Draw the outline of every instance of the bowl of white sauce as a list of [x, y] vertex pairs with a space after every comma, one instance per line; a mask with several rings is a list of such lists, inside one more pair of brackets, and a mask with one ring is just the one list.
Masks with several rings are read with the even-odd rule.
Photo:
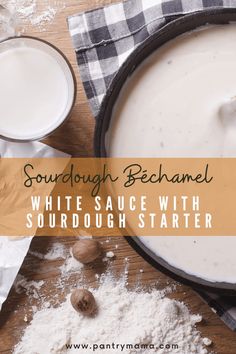
[[72, 68], [67, 59], [61, 51], [51, 44], [43, 40], [32, 37], [22, 36], [9, 38], [0, 42], [0, 138], [12, 141], [24, 142], [42, 139], [49, 135], [65, 122], [70, 115], [72, 109], [75, 102], [76, 92], [76, 83], [74, 74]]
[[[95, 136], [95, 150], [97, 156], [124, 157], [236, 157], [236, 48], [235, 44], [236, 34], [236, 9], [214, 9], [188, 15], [168, 24], [141, 44], [124, 64], [113, 81], [103, 102], [101, 111], [97, 121]], [[198, 288], [235, 295], [236, 291], [236, 236], [230, 237], [222, 236], [216, 237], [149, 236], [145, 237], [127, 237], [128, 242], [153, 266], [182, 282]]]

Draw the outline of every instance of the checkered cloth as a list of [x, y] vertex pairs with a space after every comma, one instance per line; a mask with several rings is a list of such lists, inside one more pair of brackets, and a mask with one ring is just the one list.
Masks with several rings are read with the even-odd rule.
[[[131, 0], [115, 4], [69, 17], [68, 24], [70, 32], [76, 52], [81, 78], [93, 113], [96, 118], [99, 111], [102, 100], [113, 78], [123, 63], [134, 49], [148, 37], [159, 29], [168, 22], [183, 15], [209, 8], [223, 7], [232, 8], [236, 8], [236, 0], [171, 0], [167, 1], [155, 0]], [[221, 297], [209, 293], [201, 292], [200, 295], [232, 330], [236, 330], [236, 297]]]

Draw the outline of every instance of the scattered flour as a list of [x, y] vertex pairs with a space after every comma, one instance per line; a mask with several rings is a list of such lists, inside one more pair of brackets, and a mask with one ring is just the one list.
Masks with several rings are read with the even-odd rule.
[[115, 280], [109, 275], [103, 276], [98, 289], [92, 290], [98, 305], [98, 314], [93, 318], [83, 317], [72, 308], [69, 298], [57, 308], [44, 308], [35, 313], [31, 322], [26, 329], [21, 340], [14, 350], [14, 354], [61, 354], [70, 353], [91, 354], [93, 349], [74, 349], [66, 350], [65, 344], [89, 344], [91, 348], [95, 345], [129, 344], [142, 344], [158, 346], [162, 344], [166, 345], [178, 344], [178, 349], [139, 349], [124, 348], [122, 352], [120, 346], [113, 349], [97, 349], [96, 353], [113, 354], [123, 353], [128, 354], [149, 354], [153, 353], [170, 354], [178, 353], [183, 354], [208, 354], [204, 344], [208, 344], [207, 339], [202, 337], [194, 325], [202, 319], [200, 315], [192, 315], [184, 304], [166, 297], [166, 291], [154, 290], [146, 292], [136, 290], [128, 291], [125, 286], [125, 279]]
[[[0, 40], [2, 40], [6, 38], [8, 36], [14, 36], [15, 34], [14, 21], [9, 11], [1, 7], [0, 8]], [[1, 4], [1, 0], [0, 1], [0, 6]]]
[[46, 22], [51, 22], [54, 18], [57, 12], [55, 8], [50, 7], [46, 7], [48, 8], [39, 15], [35, 17], [33, 16], [30, 22], [34, 26], [41, 26], [43, 24], [48, 23]]
[[34, 26], [38, 28], [38, 30], [42, 31], [46, 30], [45, 26], [53, 21], [57, 13], [61, 12], [65, 7], [65, 0], [47, 0], [43, 1], [37, 0], [0, 0], [0, 4], [6, 7], [7, 10], [11, 13], [11, 17], [14, 21], [15, 27], [18, 27], [19, 32], [24, 32], [24, 28], [26, 25], [30, 25]]
[[40, 259], [44, 259], [44, 255], [42, 253], [35, 251], [33, 251], [29, 250], [28, 253], [29, 254], [35, 257]]
[[29, 254], [34, 256], [40, 259], [53, 260], [62, 259], [66, 259], [66, 249], [64, 245], [58, 242], [57, 243], [53, 243], [52, 247], [50, 248], [46, 254], [29, 250]]
[[76, 260], [72, 255], [71, 250], [69, 255], [68, 257], [68, 252], [65, 246], [59, 242], [55, 243], [54, 243], [47, 253], [45, 254], [33, 251], [29, 251], [29, 255], [30, 254], [40, 259], [45, 259], [51, 261], [59, 259], [63, 259], [65, 260], [63, 264], [59, 267], [59, 269], [61, 273], [61, 277], [60, 281], [69, 276], [73, 273], [78, 272], [80, 272], [83, 267], [83, 264]]
[[61, 259], [65, 259], [66, 257], [66, 250], [64, 245], [58, 242], [57, 243], [53, 243], [53, 245], [52, 247], [44, 257], [44, 259], [51, 260], [55, 260], [61, 258]]
[[205, 337], [204, 336], [203, 341], [204, 345], [209, 346], [213, 343], [212, 342], [209, 338]]
[[76, 260], [71, 253], [70, 258], [69, 256], [61, 267], [59, 267], [59, 268], [61, 272], [61, 276], [64, 277], [68, 276], [72, 273], [79, 272], [83, 268], [83, 264]]
[[109, 258], [114, 258], [115, 256], [114, 252], [110, 251], [106, 253], [106, 257]]
[[25, 277], [20, 274], [18, 274], [16, 279], [14, 283], [14, 286], [16, 293], [20, 294], [23, 292], [24, 292], [29, 296], [31, 296], [36, 299], [39, 299], [39, 291], [44, 284], [44, 281], [28, 281]]

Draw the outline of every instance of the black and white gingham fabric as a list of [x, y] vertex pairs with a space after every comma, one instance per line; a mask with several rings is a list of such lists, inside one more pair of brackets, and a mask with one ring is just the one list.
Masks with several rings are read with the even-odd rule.
[[[99, 111], [102, 100], [112, 80], [120, 67], [134, 49], [150, 35], [156, 31], [165, 24], [177, 17], [196, 11], [200, 11], [207, 8], [223, 7], [232, 8], [236, 8], [236, 0], [171, 0], [167, 1], [155, 0], [129, 0], [124, 2], [111, 5], [98, 9], [75, 15], [68, 18], [68, 24], [70, 32], [76, 52], [81, 78], [93, 113], [96, 118]], [[236, 330], [236, 297], [222, 297], [207, 293], [201, 292], [200, 295], [232, 330]]]
[[98, 114], [101, 102], [112, 79], [122, 64], [133, 50], [151, 34], [158, 30], [159, 28], [176, 17], [196, 11], [211, 7], [236, 7], [236, 0], [171, 0], [167, 1], [155, 0], [131, 0], [115, 4], [69, 17], [68, 22], [70, 32], [77, 55], [81, 78], [94, 116]]

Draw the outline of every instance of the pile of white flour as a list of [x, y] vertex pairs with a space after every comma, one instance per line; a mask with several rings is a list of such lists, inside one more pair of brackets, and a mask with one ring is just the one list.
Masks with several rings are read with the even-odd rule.
[[[69, 298], [57, 308], [44, 308], [35, 313], [32, 321], [26, 329], [20, 342], [14, 350], [14, 354], [53, 354], [72, 353], [89, 354], [94, 352], [100, 354], [113, 354], [125, 353], [148, 354], [155, 353], [204, 354], [209, 353], [203, 344], [210, 344], [209, 340], [202, 337], [195, 327], [196, 323], [201, 321], [201, 315], [192, 315], [184, 304], [166, 297], [166, 292], [154, 289], [150, 293], [136, 290], [128, 291], [125, 286], [125, 279], [115, 281], [110, 275], [105, 275], [100, 282], [99, 289], [92, 290], [98, 305], [98, 314], [93, 318], [83, 317], [72, 308]], [[118, 347], [102, 349], [107, 345], [113, 344], [139, 344], [154, 345], [156, 349], [135, 349]], [[66, 345], [89, 344], [89, 349], [73, 349], [66, 350]], [[102, 346], [93, 351], [93, 345]], [[160, 344], [167, 347], [166, 349], [159, 349]], [[169, 347], [176, 344], [178, 348]]]

